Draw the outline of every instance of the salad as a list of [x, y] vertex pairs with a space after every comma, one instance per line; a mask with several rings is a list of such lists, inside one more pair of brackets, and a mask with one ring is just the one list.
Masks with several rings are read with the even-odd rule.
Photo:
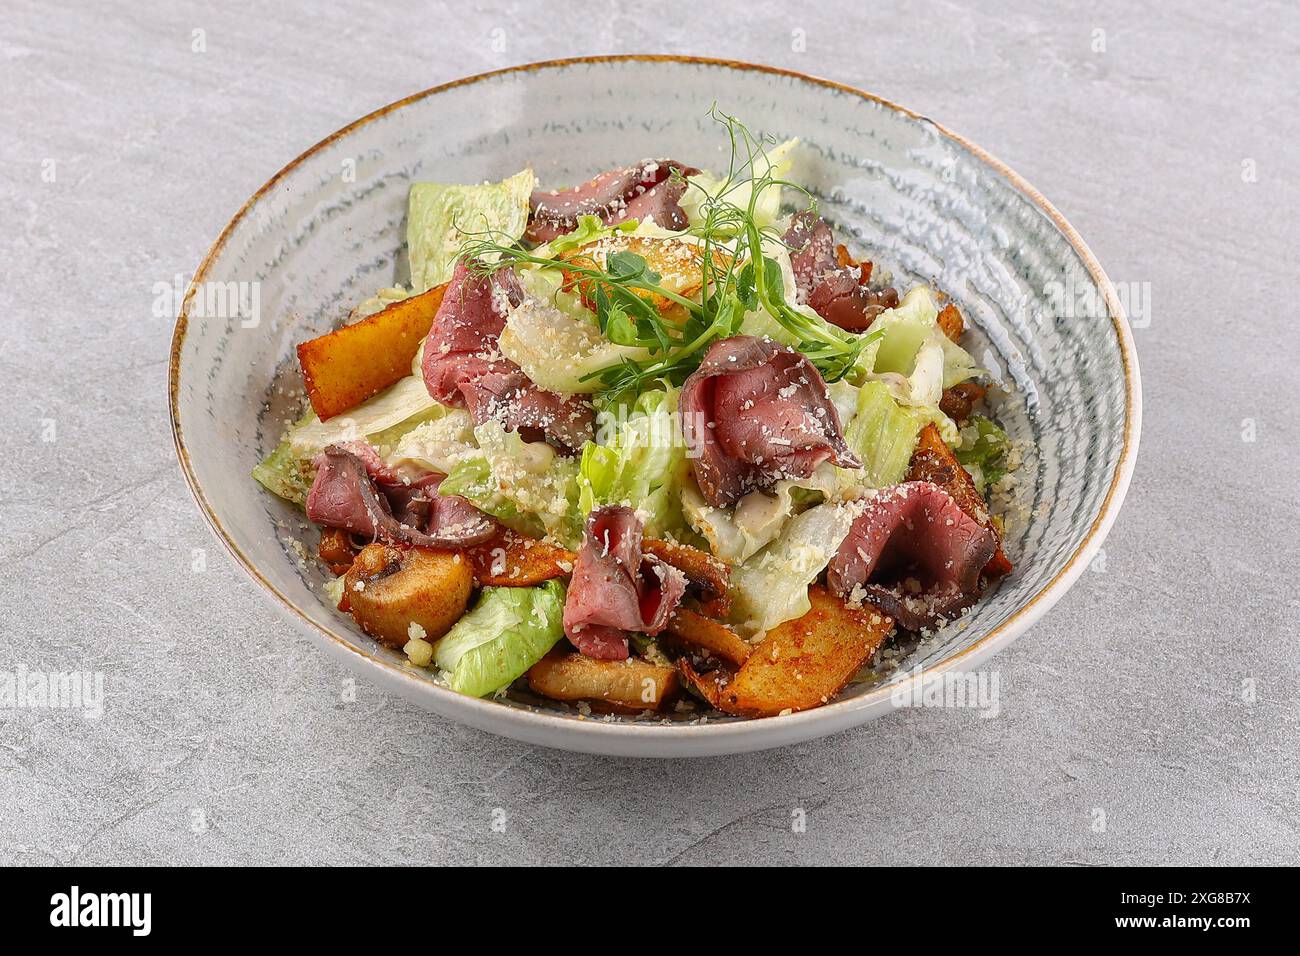
[[760, 718], [821, 706], [867, 670], [895, 641], [929, 633], [962, 614], [1012, 568], [985, 495], [1008, 484], [1018, 456], [988, 409], [981, 371], [961, 344], [965, 324], [958, 308], [924, 285], [900, 292], [872, 262], [837, 242], [811, 193], [791, 179], [801, 145], [764, 141], [731, 117], [715, 115], [732, 148], [724, 173], [661, 158], [612, 169], [574, 188], [544, 190], [530, 168], [495, 184], [412, 184], [408, 220], [409, 286], [379, 290], [337, 329], [296, 348], [309, 406], [253, 475], [267, 490], [303, 508], [320, 532], [318, 555], [330, 572], [329, 598], [367, 633], [463, 694], [561, 702], [580, 711], [633, 715], [690, 712]]

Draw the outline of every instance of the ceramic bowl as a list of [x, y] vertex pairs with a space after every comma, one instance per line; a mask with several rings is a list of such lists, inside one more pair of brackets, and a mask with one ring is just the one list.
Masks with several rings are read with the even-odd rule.
[[[787, 745], [864, 723], [906, 700], [917, 683], [951, 670], [967, 671], [1023, 633], [1057, 601], [1085, 568], [1117, 515], [1133, 468], [1140, 425], [1140, 386], [1131, 333], [1108, 278], [1075, 231], [1037, 191], [986, 152], [930, 120], [859, 90], [787, 71], [738, 63], [671, 57], [613, 57], [539, 63], [461, 80], [410, 96], [336, 132], [283, 168], [237, 212], [199, 267], [177, 320], [170, 364], [170, 407], [179, 461], [202, 511], [218, 536], [300, 632], [359, 672], [442, 715], [491, 732], [554, 747], [621, 755], [672, 756], [721, 754]], [[951, 296], [974, 327], [972, 352], [1006, 388], [998, 413], [1013, 435], [1033, 448], [1019, 474], [1023, 520], [1013, 522], [1005, 545], [1017, 569], [956, 628], [914, 648], [882, 682], [855, 684], [821, 709], [760, 720], [655, 721], [585, 717], [568, 709], [459, 696], [365, 636], [321, 595], [322, 571], [310, 557], [315, 535], [299, 512], [260, 489], [248, 475], [254, 464], [274, 447], [298, 400], [293, 345], [328, 330], [375, 289], [406, 279], [403, 246], [407, 186], [413, 181], [474, 182], [500, 179], [530, 164], [549, 187], [576, 183], [603, 169], [649, 156], [668, 156], [706, 167], [725, 164], [724, 139], [709, 112], [714, 103], [762, 133], [803, 140], [794, 178], [808, 185], [845, 241], [891, 269], [902, 287], [924, 281]]]

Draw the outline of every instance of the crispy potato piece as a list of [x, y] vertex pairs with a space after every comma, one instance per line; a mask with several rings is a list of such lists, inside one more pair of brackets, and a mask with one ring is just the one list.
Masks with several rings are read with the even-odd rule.
[[959, 310], [953, 303], [949, 302], [938, 314], [937, 321], [946, 336], [954, 343], [958, 342], [965, 329], [964, 320]]
[[727, 565], [706, 552], [687, 545], [660, 539], [645, 539], [642, 543], [643, 552], [654, 556], [683, 572], [690, 583], [698, 592], [702, 607], [708, 616], [723, 618], [730, 612], [729, 581], [729, 569]]
[[670, 618], [665, 635], [675, 636], [681, 643], [693, 649], [702, 650], [738, 667], [744, 664], [753, 650], [752, 646], [742, 639], [730, 628], [724, 624], [684, 607], [679, 607]]
[[872, 606], [852, 607], [816, 584], [808, 589], [812, 608], [805, 616], [772, 629], [733, 676], [725, 669], [701, 676], [684, 657], [677, 664], [684, 677], [716, 708], [738, 716], [761, 717], [818, 707], [833, 698], [872, 657], [894, 627], [892, 618]]
[[[631, 252], [643, 257], [649, 270], [660, 274], [659, 284], [665, 289], [689, 299], [699, 293], [702, 285], [703, 252], [695, 245], [676, 238], [657, 238], [616, 234], [564, 254], [563, 260], [603, 269], [610, 255], [619, 252]], [[655, 293], [637, 291], [637, 295], [652, 302], [665, 318], [686, 318], [682, 307]], [[720, 272], [726, 268], [729, 260], [726, 254], [719, 250], [713, 250], [713, 262]], [[574, 274], [570, 285], [587, 296], [581, 280]]]
[[351, 567], [355, 558], [356, 552], [348, 532], [334, 528], [322, 528], [318, 548], [318, 555], [329, 567], [334, 575], [344, 575]]
[[537, 694], [561, 701], [589, 701], [633, 711], [659, 710], [678, 688], [677, 672], [671, 667], [655, 665], [635, 657], [622, 661], [595, 660], [579, 653], [554, 650], [528, 670], [529, 685]]
[[410, 374], [412, 361], [420, 342], [430, 329], [446, 288], [445, 284], [417, 296], [394, 303], [383, 310], [360, 321], [298, 345], [297, 352], [309, 398], [318, 418], [325, 420], [346, 411]]
[[931, 422], [922, 429], [909, 467], [908, 480], [932, 482], [947, 491], [964, 513], [985, 527], [991, 527], [998, 536], [998, 548], [982, 572], [988, 576], [1000, 576], [1009, 573], [1013, 567], [1001, 545], [1001, 532], [991, 519], [986, 502], [971, 478], [943, 440], [936, 426]]
[[984, 386], [972, 381], [968, 381], [952, 386], [944, 391], [940, 403], [940, 410], [954, 420], [960, 422], [970, 417], [975, 404], [982, 400], [987, 391]]
[[465, 552], [472, 566], [476, 582], [481, 586], [533, 586], [554, 578], [565, 577], [571, 573], [577, 554], [510, 530], [504, 530], [500, 535]]
[[724, 705], [724, 692], [729, 684], [735, 677], [736, 672], [734, 668], [722, 667], [710, 672], [701, 673], [695, 669], [688, 657], [684, 656], [676, 660], [676, 665], [685, 682], [700, 694], [714, 709], [726, 712]]
[[469, 562], [458, 553], [437, 551], [423, 548], [400, 548], [375, 542], [362, 550], [345, 576], [345, 595], [351, 614], [364, 631], [386, 645], [401, 648], [409, 641], [409, 627], [412, 622], [423, 628], [428, 641], [441, 638], [464, 613], [473, 587], [473, 573]]

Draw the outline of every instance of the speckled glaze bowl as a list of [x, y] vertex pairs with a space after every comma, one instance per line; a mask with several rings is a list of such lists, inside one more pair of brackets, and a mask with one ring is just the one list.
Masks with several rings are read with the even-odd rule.
[[[199, 267], [177, 320], [170, 364], [170, 405], [178, 457], [202, 511], [223, 543], [305, 635], [359, 672], [445, 716], [526, 742], [599, 753], [646, 756], [710, 755], [769, 748], [830, 734], [884, 714], [920, 680], [954, 669], [968, 671], [1029, 628], [1077, 580], [1116, 517], [1134, 466], [1140, 425], [1140, 385], [1131, 333], [1108, 278], [1075, 231], [1032, 186], [979, 148], [924, 117], [855, 89], [781, 70], [730, 62], [645, 56], [556, 61], [495, 72], [429, 89], [368, 115], [329, 137], [280, 170], [234, 217]], [[925, 281], [951, 296], [974, 327], [972, 352], [1007, 388], [998, 413], [1014, 437], [1034, 446], [1020, 473], [1023, 520], [1012, 524], [1006, 546], [1017, 571], [981, 602], [962, 627], [918, 646], [883, 683], [854, 685], [821, 709], [760, 720], [664, 721], [585, 719], [569, 709], [460, 697], [362, 634], [321, 596], [322, 570], [308, 559], [316, 535], [299, 512], [260, 489], [248, 472], [276, 443], [300, 396], [292, 360], [294, 344], [328, 330], [375, 289], [406, 279], [403, 246], [407, 186], [414, 181], [472, 182], [500, 179], [531, 163], [546, 186], [574, 184], [601, 170], [647, 156], [668, 156], [706, 167], [725, 164], [724, 139], [708, 111], [714, 102], [758, 131], [804, 141], [793, 178], [808, 185], [843, 238], [894, 272], [901, 287]]]

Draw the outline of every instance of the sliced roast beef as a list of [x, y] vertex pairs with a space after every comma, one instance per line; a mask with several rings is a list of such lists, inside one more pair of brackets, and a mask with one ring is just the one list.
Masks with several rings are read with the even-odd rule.
[[698, 369], [684, 383], [680, 398], [683, 431], [690, 445], [695, 478], [708, 502], [716, 506], [730, 505], [749, 492], [770, 486], [780, 479], [807, 477], [827, 459], [846, 469], [862, 467], [843, 439], [839, 416], [820, 373], [805, 356], [773, 341], [738, 335], [712, 344]]
[[411, 483], [378, 483], [372, 478], [362, 457], [340, 445], [330, 445], [315, 460], [317, 473], [307, 498], [306, 509], [309, 519], [319, 525], [340, 528], [355, 534], [390, 543], [403, 543], [438, 548], [458, 548], [487, 541], [498, 531], [494, 522], [462, 497], [438, 495], [437, 488], [442, 476], [430, 475]]
[[800, 299], [829, 322], [852, 332], [864, 332], [883, 310], [897, 306], [899, 301], [897, 290], [890, 286], [874, 290], [861, 283], [863, 272], [858, 266], [841, 266], [829, 225], [810, 210], [795, 215], [782, 239], [790, 249], [791, 262]]
[[827, 569], [827, 583], [833, 592], [849, 601], [867, 600], [880, 607], [906, 629], [915, 630], [934, 626], [973, 602], [980, 595], [980, 573], [998, 548], [997, 535], [964, 513], [953, 497], [931, 482], [909, 481], [884, 491], [868, 501]]
[[[572, 231], [581, 215], [595, 215], [608, 225], [628, 219], [650, 220], [667, 229], [680, 230], [687, 227], [687, 218], [678, 204], [686, 188], [685, 177], [696, 174], [698, 170], [670, 160], [645, 160], [636, 165], [609, 170], [574, 188], [554, 191], [537, 190], [531, 196], [531, 219], [525, 236], [534, 242], [545, 242]], [[681, 175], [672, 177], [675, 169]]]
[[666, 627], [670, 616], [680, 602], [688, 583], [682, 571], [642, 551], [642, 526], [633, 509], [623, 506], [607, 506], [595, 510], [589, 516], [582, 546], [575, 561], [562, 619], [566, 636], [582, 654], [598, 659], [621, 660], [628, 657], [628, 636], [632, 631], [654, 636]]
[[488, 277], [477, 274], [462, 260], [456, 266], [425, 345], [421, 370], [430, 395], [444, 404], [467, 409], [477, 425], [493, 417], [510, 430], [518, 431], [526, 441], [546, 440], [566, 451], [576, 451], [594, 432], [594, 415], [589, 399], [583, 396], [565, 396], [539, 388], [511, 361], [501, 354], [498, 344], [510, 307], [520, 304], [522, 294], [512, 272], [502, 269]]

